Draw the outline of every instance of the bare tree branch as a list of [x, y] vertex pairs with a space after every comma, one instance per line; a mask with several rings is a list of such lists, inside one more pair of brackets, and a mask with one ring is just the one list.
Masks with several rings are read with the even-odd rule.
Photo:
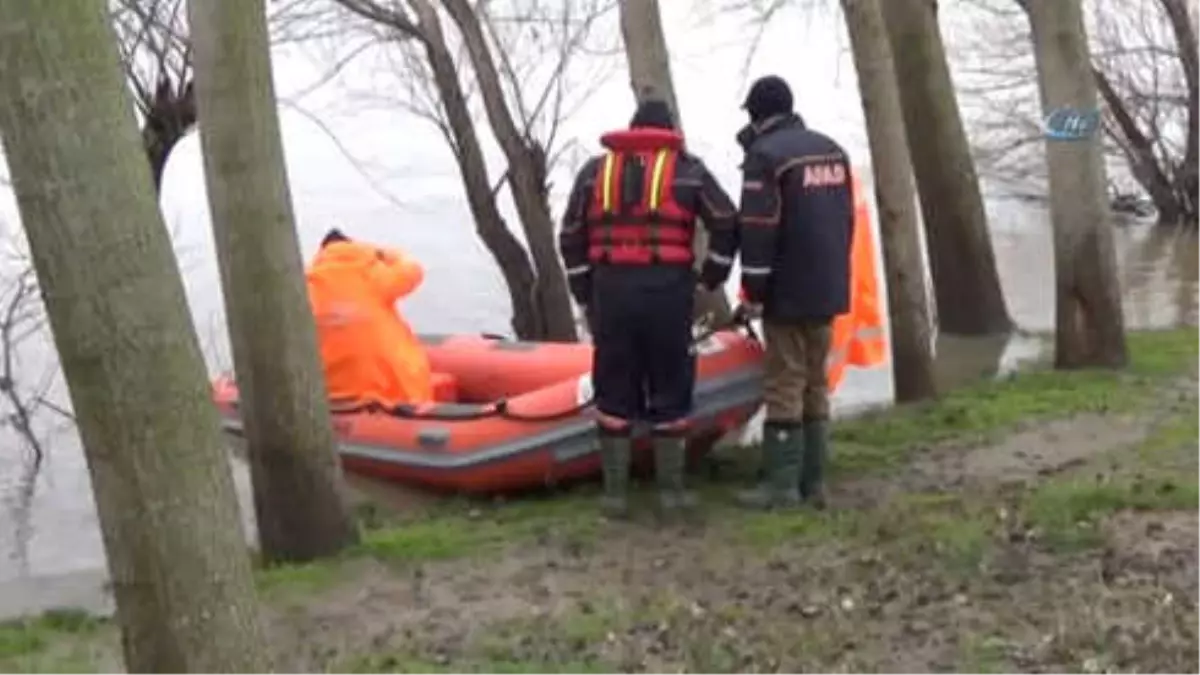
[[[1135, 193], [1146, 193], [1164, 222], [1196, 223], [1197, 161], [1194, 148], [1197, 138], [1195, 35], [1183, 0], [1085, 0], [1085, 7], [1091, 41], [1094, 75], [1102, 103], [1104, 140], [1110, 179], [1110, 191], [1125, 203]], [[1028, 131], [1040, 132], [1042, 116], [1034, 83], [1028, 21], [1019, 2], [1012, 0], [967, 0], [973, 20], [967, 30], [953, 33], [959, 64], [959, 94], [974, 131], [975, 150], [984, 175], [1005, 189], [1044, 194], [1046, 182], [1043, 154]]]

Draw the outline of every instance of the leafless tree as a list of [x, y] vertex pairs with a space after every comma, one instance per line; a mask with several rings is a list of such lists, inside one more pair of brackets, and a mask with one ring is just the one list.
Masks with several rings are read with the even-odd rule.
[[[334, 69], [368, 54], [378, 57], [381, 68], [399, 79], [395, 97], [352, 91], [353, 97], [403, 109], [431, 123], [447, 142], [460, 172], [477, 233], [497, 263], [505, 279], [513, 311], [512, 328], [520, 339], [575, 340], [577, 333], [565, 280], [554, 242], [550, 176], [557, 162], [574, 147], [560, 138], [561, 125], [604, 79], [602, 72], [582, 73], [581, 55], [614, 51], [610, 45], [596, 43], [597, 26], [615, 5], [610, 0], [517, 0], [468, 3], [463, 0], [408, 0], [388, 3], [377, 0], [293, 0], [288, 13], [305, 19], [288, 24], [288, 39], [328, 39], [323, 27], [338, 24], [342, 49], [332, 59]], [[511, 231], [498, 206], [505, 187], [517, 211], [528, 251]], [[498, 142], [505, 162], [498, 179], [491, 177], [482, 146], [489, 135]], [[587, 83], [582, 86], [570, 86], [577, 80]]]
[[[1126, 365], [1128, 358], [1117, 263], [1105, 193], [1106, 174], [1101, 140], [1097, 134], [1069, 140], [1048, 139], [1044, 145], [1049, 176], [1050, 208], [1054, 231], [1056, 303], [1055, 363], [1058, 368], [1102, 367], [1117, 368]], [[1028, 13], [1036, 61], [1039, 98], [1044, 116], [1061, 109], [1087, 110], [1096, 109], [1099, 85], [1089, 74], [1094, 73], [1081, 0], [1020, 0]]]
[[258, 608], [238, 515], [235, 491], [196, 335], [188, 314], [185, 291], [155, 196], [119, 67], [119, 57], [101, 5], [89, 0], [63, 0], [53, 3], [0, 3], [0, 132], [31, 257], [79, 424], [113, 588], [127, 669], [131, 672], [251, 672], [270, 668], [262, 646]]
[[310, 309], [287, 176], [273, 79], [265, 0], [207, 0], [187, 6], [196, 49], [196, 99], [204, 121], [200, 133], [208, 198], [240, 396], [239, 407], [246, 436], [261, 549], [266, 561], [301, 562], [332, 555], [359, 541], [347, 502], [331, 424], [314, 319]]
[[156, 190], [161, 189], [162, 176], [171, 152], [196, 122], [196, 109], [193, 89], [192, 54], [186, 21], [186, 0], [114, 0], [111, 15], [121, 59], [141, 124], [142, 143], [150, 165]]
[[938, 324], [942, 333], [969, 335], [1003, 334], [1013, 329], [1004, 298], [989, 231], [983, 197], [957, 101], [938, 20], [937, 0], [887, 0], [882, 6], [892, 49], [912, 163], [920, 198], [926, 235], [925, 240], [937, 305]]
[[[1084, 3], [1086, 24], [1090, 34], [1092, 70], [1103, 113], [1105, 161], [1109, 170], [1108, 196], [1116, 204], [1127, 202], [1130, 195], [1140, 193], [1149, 197], [1162, 223], [1197, 225], [1197, 175], [1200, 78], [1197, 73], [1196, 9], [1183, 0], [1088, 0]], [[984, 174], [1009, 194], [1038, 199], [1046, 198], [1047, 182], [1042, 140], [1043, 123], [1034, 77], [1035, 68], [1029, 25], [1019, 0], [972, 0], [960, 16], [963, 26], [953, 47], [961, 71], [960, 96], [974, 130], [975, 151]]]
[[[142, 146], [150, 166], [156, 192], [161, 189], [162, 177], [171, 152], [197, 121], [192, 90], [191, 52], [187, 34], [184, 0], [113, 0], [108, 7], [121, 61], [140, 125]], [[46, 320], [30, 262], [17, 241], [16, 253], [3, 272], [5, 292], [0, 295], [5, 314], [0, 327], [0, 392], [6, 405], [4, 412], [8, 427], [17, 433], [30, 452], [35, 464], [40, 465], [46, 449], [36, 429], [35, 418], [46, 410], [69, 421], [72, 415], [62, 406], [48, 398], [47, 392], [58, 372], [56, 364], [35, 377], [22, 369], [16, 356], [31, 339], [48, 339], [44, 331]]]
[[854, 58], [874, 172], [875, 196], [880, 216], [881, 247], [887, 284], [892, 363], [896, 400], [903, 403], [937, 396], [931, 337], [933, 327], [924, 280], [924, 268], [919, 241], [920, 224], [916, 202], [916, 187], [912, 171], [899, 90], [881, 4], [888, 0], [840, 0]]
[[[620, 0], [619, 5], [621, 30], [631, 86], [635, 97], [639, 102], [651, 96], [666, 100], [678, 125], [682, 129], [682, 112], [679, 107], [670, 66], [670, 60], [658, 1], [654, 0]], [[697, 287], [694, 311], [697, 319], [706, 318], [710, 323], [719, 324], [728, 320], [731, 315], [729, 303], [723, 288], [712, 292]], [[702, 227], [697, 227], [693, 246], [698, 266], [706, 258], [708, 244], [707, 231]]]
[[41, 408], [49, 404], [46, 396], [53, 378], [42, 377], [35, 386], [28, 386], [18, 379], [17, 363], [21, 349], [30, 337], [40, 332], [45, 324], [45, 318], [36, 297], [37, 287], [32, 268], [24, 268], [0, 293], [0, 394], [3, 398], [0, 426], [12, 429], [27, 447], [35, 466], [40, 465], [45, 455], [43, 441], [35, 426], [35, 417]]
[[[138, 121], [142, 146], [150, 167], [155, 191], [160, 193], [167, 162], [176, 146], [195, 127], [197, 116], [193, 87], [193, 57], [187, 21], [185, 0], [110, 0], [108, 6], [118, 52]], [[33, 434], [34, 420], [40, 413], [49, 412], [68, 421], [72, 419], [70, 412], [47, 396], [48, 385], [60, 375], [56, 364], [49, 365], [46, 372], [32, 375], [16, 361], [16, 354], [21, 351], [22, 344], [34, 339], [47, 339], [41, 299], [23, 243], [13, 234], [14, 257], [0, 268], [0, 282], [6, 289], [0, 300], [10, 299], [21, 306], [14, 310], [13, 326], [6, 332], [0, 329], [0, 348], [6, 365], [0, 378], [0, 394], [7, 403], [8, 426], [21, 436], [22, 441], [39, 464], [45, 448], [43, 442]], [[305, 17], [290, 14], [286, 5], [271, 11], [271, 25], [282, 28]], [[0, 187], [7, 187], [7, 181], [0, 175]], [[7, 365], [10, 353], [14, 363]]]

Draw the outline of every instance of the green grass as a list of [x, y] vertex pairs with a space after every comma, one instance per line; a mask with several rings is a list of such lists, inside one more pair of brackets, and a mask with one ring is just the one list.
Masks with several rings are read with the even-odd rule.
[[358, 552], [382, 560], [396, 562], [425, 561], [492, 553], [500, 546], [523, 540], [549, 538], [578, 545], [589, 543], [599, 530], [600, 522], [590, 499], [582, 499], [576, 494], [557, 499], [533, 499], [489, 508], [456, 506], [444, 513], [432, 513], [427, 520], [366, 532]]
[[104, 620], [76, 610], [51, 610], [37, 617], [0, 623], [0, 661], [38, 651], [54, 639], [65, 635], [82, 636], [92, 634], [105, 624]]
[[1145, 404], [1164, 378], [1195, 372], [1198, 349], [1197, 329], [1129, 333], [1131, 364], [1125, 371], [1059, 371], [1040, 369], [1019, 373], [1002, 381], [983, 381], [943, 395], [939, 400], [884, 410], [833, 425], [832, 435], [839, 448], [832, 470], [842, 473], [858, 473], [887, 469], [906, 462], [914, 453], [933, 444], [957, 438], [983, 439], [1023, 422], [1088, 412], [1119, 412], [1135, 410]]
[[959, 662], [956, 671], [967, 673], [1004, 673], [1013, 672], [1017, 670], [1007, 655], [1009, 647], [1008, 642], [999, 636], [987, 636], [973, 635], [960, 646]]
[[337, 565], [340, 561], [321, 561], [296, 565], [274, 565], [256, 570], [256, 579], [258, 590], [268, 595], [284, 591], [292, 593], [317, 591], [331, 586], [339, 580]]
[[258, 569], [255, 577], [260, 591], [275, 596], [313, 593], [327, 589], [344, 580], [343, 567], [349, 562], [366, 558], [401, 565], [488, 555], [520, 541], [551, 541], [582, 549], [592, 544], [602, 524], [594, 508], [591, 490], [585, 489], [560, 494], [557, 498], [542, 498], [490, 505], [468, 500], [455, 499], [420, 513], [419, 517], [404, 521], [391, 519], [368, 509], [368, 521], [363, 526], [361, 542], [341, 556], [300, 565], [277, 565]]
[[815, 512], [807, 508], [791, 512], [747, 515], [738, 523], [738, 540], [760, 550], [780, 546], [801, 546], [836, 541], [855, 546], [868, 546], [884, 552], [898, 561], [910, 561], [921, 564], [936, 560], [944, 564], [948, 571], [969, 572], [977, 567], [991, 540], [995, 517], [990, 510], [959, 495], [937, 494], [900, 494], [874, 509]]
[[[1165, 379], [1194, 370], [1197, 360], [1197, 329], [1129, 333], [1131, 365], [1123, 372], [1032, 370], [1001, 381], [982, 382], [948, 393], [937, 401], [891, 409], [833, 425], [835, 452], [831, 473], [859, 475], [898, 466], [929, 446], [953, 439], [981, 440], [1030, 420], [1067, 416], [1081, 412], [1132, 411], [1146, 404]], [[593, 487], [497, 505], [454, 499], [399, 524], [371, 507], [361, 512], [367, 525], [362, 543], [348, 555], [404, 564], [490, 554], [521, 541], [553, 541], [582, 549], [595, 544], [604, 526], [596, 515]], [[801, 542], [860, 537], [886, 530], [896, 518], [918, 518], [918, 536], [909, 537], [908, 544], [937, 541], [938, 553], [967, 565], [976, 559], [987, 530], [974, 518], [963, 518], [961, 513], [927, 504], [881, 515], [859, 512], [772, 514], [748, 514], [728, 508], [729, 486], [696, 481], [709, 515], [733, 524], [740, 539], [755, 546], [772, 546], [782, 541]], [[293, 568], [275, 568], [259, 573], [260, 583], [269, 590], [288, 587], [307, 592], [329, 585], [337, 578], [335, 561]], [[1050, 526], [1070, 518], [1065, 514], [1052, 517], [1054, 492], [1037, 497], [1039, 522]], [[1188, 423], [1154, 442], [1169, 445], [1196, 436], [1194, 413]], [[1124, 501], [1132, 500], [1133, 489], [1108, 488], [1106, 494], [1119, 491]], [[737, 461], [749, 464], [756, 453], [751, 449], [738, 453]], [[1059, 487], [1066, 504], [1081, 504], [1081, 496], [1067, 497], [1068, 488]]]
[[1099, 522], [1104, 517], [1123, 510], [1134, 510], [1138, 511], [1196, 509], [1199, 496], [1195, 473], [1175, 479], [1165, 478], [1155, 480], [1135, 479], [1122, 479], [1112, 482], [1100, 482], [1078, 478], [1066, 481], [1046, 483], [1033, 494], [1025, 508], [1026, 520], [1041, 532], [1044, 541], [1055, 549], [1071, 549], [1096, 545], [1102, 541], [1102, 535], [1099, 531]]

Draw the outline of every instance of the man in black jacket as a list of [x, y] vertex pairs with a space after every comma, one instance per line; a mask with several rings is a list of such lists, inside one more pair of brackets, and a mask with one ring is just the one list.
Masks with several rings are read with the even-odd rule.
[[600, 138], [607, 152], [588, 161], [577, 175], [562, 223], [559, 245], [573, 298], [588, 313], [595, 349], [592, 375], [604, 473], [605, 497], [601, 505], [610, 516], [625, 515], [633, 422], [642, 421], [651, 423], [661, 506], [666, 513], [694, 505], [695, 496], [683, 489], [686, 425], [692, 409], [695, 364], [692, 349], [693, 292], [696, 286], [692, 245], [698, 216], [710, 232], [709, 249], [699, 281], [712, 290], [727, 280], [738, 244], [734, 205], [700, 159], [686, 152], [667, 105], [656, 99], [640, 104], [628, 128], [610, 132]]
[[847, 153], [830, 138], [808, 128], [794, 111], [792, 93], [781, 77], [769, 76], [754, 82], [744, 104], [751, 121], [737, 136], [745, 152], [740, 213], [742, 284], [749, 313], [762, 315], [767, 346], [764, 389], [767, 410], [763, 434], [764, 481], [756, 489], [739, 496], [744, 505], [762, 508], [794, 506], [801, 498], [821, 509], [825, 503], [821, 482], [827, 446], [829, 407], [825, 369], [833, 318], [849, 310], [850, 258], [853, 217], [852, 181]]

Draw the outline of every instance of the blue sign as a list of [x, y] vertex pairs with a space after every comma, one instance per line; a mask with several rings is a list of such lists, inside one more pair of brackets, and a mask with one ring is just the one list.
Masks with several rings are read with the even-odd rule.
[[1069, 107], [1062, 107], [1051, 112], [1044, 120], [1044, 136], [1050, 140], [1071, 141], [1084, 140], [1092, 137], [1100, 127], [1100, 113], [1098, 109], [1086, 110], [1081, 110]]

